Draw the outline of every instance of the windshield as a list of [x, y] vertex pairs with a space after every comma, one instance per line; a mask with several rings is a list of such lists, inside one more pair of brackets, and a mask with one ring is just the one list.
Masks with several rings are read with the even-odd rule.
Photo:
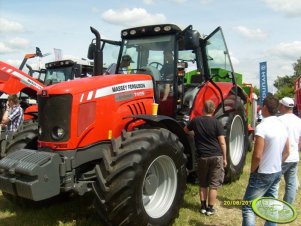
[[152, 75], [156, 81], [163, 80], [172, 80], [174, 75], [174, 45], [174, 36], [170, 35], [166, 35], [164, 36], [159, 36], [143, 37], [143, 39], [138, 39], [124, 40], [124, 47], [121, 59], [120, 58], [118, 73], [146, 73]]
[[232, 64], [231, 63], [229, 53], [221, 30], [217, 30], [217, 32], [212, 35], [208, 40], [208, 45], [206, 46], [207, 50], [208, 58], [208, 63], [212, 73], [214, 70], [218, 68], [223, 69], [230, 72], [233, 72]]
[[46, 74], [44, 80], [44, 84], [46, 85], [50, 85], [64, 81], [71, 80], [73, 76], [72, 75], [72, 66], [68, 66], [70, 67], [53, 68], [49, 69], [46, 70]]

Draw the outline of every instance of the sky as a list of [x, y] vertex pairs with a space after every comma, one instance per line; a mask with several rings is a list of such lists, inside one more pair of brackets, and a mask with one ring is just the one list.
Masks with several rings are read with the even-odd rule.
[[50, 55], [41, 59], [31, 59], [28, 63], [34, 65], [38, 65], [54, 60], [54, 48], [61, 49], [64, 58], [73, 57], [87, 57], [87, 49], [94, 35], [90, 32], [90, 26], [95, 27], [100, 33], [102, 38], [120, 40], [120, 31], [126, 28], [154, 24], [172, 23], [184, 28], [191, 25], [202, 34], [208, 35], [218, 26], [222, 27], [235, 72], [243, 74], [243, 82], [252, 84], [259, 87], [259, 63], [267, 61], [267, 76], [269, 92], [275, 92], [273, 84], [277, 76], [294, 75], [293, 65], [301, 56], [301, 0], [295, 0], [125, 0], [112, 0], [108, 1], [94, 0], [0, 0], [0, 60], [18, 67], [26, 53], [35, 53], [35, 47], [39, 47], [43, 53], [51, 53]]

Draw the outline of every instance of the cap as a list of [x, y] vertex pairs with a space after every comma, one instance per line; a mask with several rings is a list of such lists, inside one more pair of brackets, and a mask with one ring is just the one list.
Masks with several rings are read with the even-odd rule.
[[279, 103], [287, 107], [292, 108], [294, 107], [294, 100], [291, 98], [289, 97], [285, 97], [281, 99]]
[[130, 61], [131, 63], [135, 63], [134, 62], [130, 56], [129, 55], [125, 55], [123, 56], [122, 57], [122, 61]]

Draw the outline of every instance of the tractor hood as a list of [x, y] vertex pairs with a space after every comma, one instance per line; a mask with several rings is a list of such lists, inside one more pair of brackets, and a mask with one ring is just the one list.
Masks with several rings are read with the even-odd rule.
[[0, 93], [12, 94], [16, 94], [20, 92], [21, 91], [30, 96], [35, 96], [38, 91], [45, 87], [44, 84], [40, 83], [40, 82], [24, 72], [12, 66], [1, 61], [0, 62]]
[[150, 75], [142, 74], [136, 74], [132, 75], [126, 74], [119, 74], [117, 75], [107, 75], [91, 77], [86, 78], [82, 78], [78, 80], [72, 80], [60, 83], [45, 87], [44, 89], [39, 91], [38, 94], [45, 92], [49, 95], [54, 94], [72, 94], [74, 95], [88, 91], [107, 92], [112, 93], [116, 93], [130, 91], [135, 89], [148, 88], [142, 86], [148, 86], [153, 83], [152, 79]]

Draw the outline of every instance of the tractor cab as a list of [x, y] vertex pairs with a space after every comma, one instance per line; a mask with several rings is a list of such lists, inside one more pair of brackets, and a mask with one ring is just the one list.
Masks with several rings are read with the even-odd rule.
[[72, 80], [80, 78], [85, 77], [91, 76], [93, 71], [93, 62], [89, 61], [85, 59], [72, 59], [68, 60], [64, 60], [51, 62], [45, 64], [46, 72], [44, 77], [39, 78], [41, 82], [42, 82], [46, 85], [50, 85], [64, 81]]
[[[158, 114], [170, 116], [175, 118], [188, 117], [192, 109], [196, 95], [201, 87], [208, 81], [212, 82], [227, 79], [231, 81], [235, 84], [235, 79], [231, 62], [222, 32], [221, 28], [217, 28], [212, 34], [203, 39], [200, 34], [190, 26], [182, 30], [177, 25], [166, 24], [126, 29], [121, 32], [122, 42], [119, 58], [115, 73], [128, 74], [139, 74], [143, 73], [152, 75], [155, 84], [156, 94], [155, 99], [159, 105]], [[218, 88], [217, 98], [223, 99], [220, 88]], [[197, 109], [197, 114], [201, 114], [200, 109]], [[126, 64], [124, 62], [125, 58], [129, 60]], [[227, 74], [220, 73], [220, 69]]]

